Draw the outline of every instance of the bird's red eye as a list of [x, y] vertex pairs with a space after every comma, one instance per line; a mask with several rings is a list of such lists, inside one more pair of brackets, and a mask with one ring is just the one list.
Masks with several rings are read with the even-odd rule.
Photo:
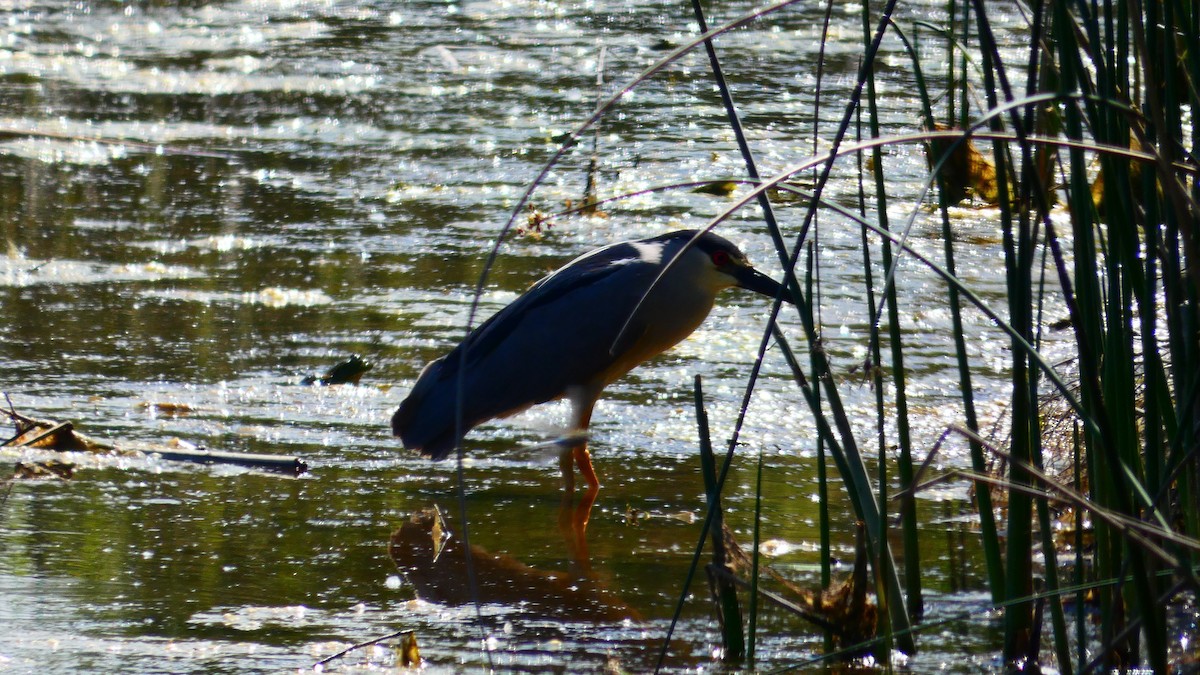
[[718, 267], [723, 267], [729, 264], [731, 259], [729, 253], [723, 250], [717, 250], [711, 253], [711, 259], [714, 265]]

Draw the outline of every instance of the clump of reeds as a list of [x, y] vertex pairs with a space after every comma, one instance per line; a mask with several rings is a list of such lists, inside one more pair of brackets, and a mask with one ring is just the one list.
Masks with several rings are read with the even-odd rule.
[[[898, 258], [908, 257], [941, 275], [951, 316], [962, 408], [961, 432], [970, 446], [971, 466], [955, 472], [973, 480], [988, 587], [995, 605], [1004, 609], [1002, 656], [1012, 666], [1053, 661], [1062, 673], [1143, 664], [1163, 673], [1170, 669], [1166, 607], [1179, 592], [1197, 593], [1195, 558], [1200, 548], [1200, 193], [1195, 112], [1200, 103], [1200, 8], [1184, 2], [1038, 2], [1013, 8], [1026, 21], [1025, 45], [998, 47], [993, 24], [996, 3], [948, 0], [943, 20], [903, 21], [903, 4], [862, 4], [863, 54], [856, 85], [837, 111], [835, 124], [815, 130], [827, 152], [798, 160], [777, 176], [761, 177], [721, 70], [720, 50], [711, 38], [788, 8], [779, 2], [710, 29], [697, 3], [693, 5], [701, 37], [673, 51], [601, 104], [547, 165], [547, 170], [628, 90], [652, 78], [691, 48], [703, 49], [743, 156], [750, 185], [710, 227], [751, 202], [760, 206], [801, 324], [800, 336], [785, 336], [773, 323], [765, 328], [759, 359], [772, 341], [779, 345], [818, 430], [822, 477], [827, 458], [844, 483], [856, 516], [863, 522], [880, 607], [876, 654], [916, 649], [922, 606], [921, 530], [913, 496], [924, 477], [913, 460], [931, 450], [914, 448], [909, 432], [902, 302], [894, 284]], [[876, 390], [876, 438], [857, 439], [839, 392], [839, 380], [821, 344], [819, 246], [814, 244], [818, 209], [862, 227], [865, 308], [873, 318], [868, 368], [890, 385]], [[888, 223], [884, 145], [924, 143], [930, 164], [929, 193], [941, 222], [942, 257], [935, 261], [907, 247], [907, 232]], [[980, 434], [971, 361], [963, 329], [963, 311], [982, 312], [1009, 336], [1007, 446], [988, 445]], [[1002, 239], [1007, 297], [1003, 306], [990, 306], [956, 277], [953, 204], [969, 197], [990, 204]], [[875, 58], [883, 40], [903, 40], [924, 100], [924, 113], [904, 137], [881, 138], [875, 96]], [[863, 206], [856, 211], [821, 199], [835, 163], [858, 161]], [[915, 31], [935, 35], [945, 57], [944, 91], [927, 93], [920, 48], [908, 40]], [[1040, 351], [1045, 331], [1061, 316], [1074, 337], [1071, 374], [1046, 360]], [[1074, 576], [1061, 579], [1052, 519], [1068, 511], [1077, 519]], [[808, 206], [802, 221], [779, 225], [769, 195], [799, 194]], [[879, 458], [895, 455], [870, 472], [859, 447], [876, 444]], [[1061, 601], [1068, 589], [1078, 599], [1072, 636]], [[893, 554], [886, 508], [898, 511], [901, 532]], [[1093, 629], [1082, 615], [1085, 600], [1099, 606], [1100, 626]], [[1039, 626], [1048, 607], [1050, 649], [1043, 653]], [[717, 476], [723, 481], [737, 441], [737, 427]], [[828, 582], [828, 519], [823, 516], [824, 581]], [[886, 492], [891, 470], [907, 488], [897, 496]], [[814, 175], [802, 189], [791, 180], [803, 171]], [[793, 354], [786, 338], [806, 344], [806, 353]], [[1056, 450], [1056, 472], [1045, 472], [1051, 447]], [[1083, 547], [1083, 523], [1090, 523], [1092, 546]], [[516, 221], [539, 178], [513, 212]], [[1056, 402], [1053, 417], [1042, 406], [1050, 394]], [[754, 658], [754, 630], [749, 631], [747, 654]], [[988, 474], [1002, 456], [1002, 474]], [[884, 437], [893, 422], [897, 438]]]

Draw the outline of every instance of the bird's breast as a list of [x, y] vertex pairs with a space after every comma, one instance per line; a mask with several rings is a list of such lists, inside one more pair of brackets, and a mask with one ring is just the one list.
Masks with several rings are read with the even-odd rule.
[[656, 289], [646, 298], [641, 307], [629, 323], [630, 334], [627, 339], [620, 340], [621, 349], [616, 353], [612, 365], [605, 370], [603, 380], [606, 385], [618, 379], [634, 368], [668, 350], [692, 334], [706, 318], [713, 305], [713, 299], [692, 294], [671, 293], [668, 288], [660, 292]]

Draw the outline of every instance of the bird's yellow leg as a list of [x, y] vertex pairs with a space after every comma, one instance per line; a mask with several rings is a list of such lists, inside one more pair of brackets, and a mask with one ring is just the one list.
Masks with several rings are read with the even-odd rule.
[[[598, 494], [599, 483], [592, 465], [587, 445], [587, 430], [598, 391], [580, 388], [570, 393], [573, 406], [573, 433], [571, 439], [563, 443], [563, 449], [560, 455], [560, 468], [563, 474], [565, 489], [559, 523], [561, 529], [566, 537], [571, 559], [581, 573], [590, 573], [590, 560], [586, 537], [586, 531], [592, 508]], [[574, 466], [578, 466], [580, 472], [589, 486], [574, 509], [568, 510], [573, 500], [574, 480]]]
[[[575, 462], [580, 472], [588, 484], [588, 492], [593, 502], [600, 486], [593, 467], [585, 435], [584, 440], [572, 449]], [[594, 394], [590, 401], [582, 402], [583, 404], [576, 407], [574, 423], [575, 429], [586, 434], [595, 402]]]
[[561, 473], [563, 477], [565, 494], [571, 494], [574, 490], [574, 459], [573, 448], [567, 447], [561, 451], [559, 459]]
[[575, 484], [574, 469], [577, 466], [581, 474], [588, 485], [587, 493], [594, 495], [599, 490], [599, 482], [591, 462], [590, 454], [586, 441], [580, 441], [572, 444], [561, 451], [559, 459], [560, 468], [563, 478], [565, 492], [573, 493]]
[[580, 472], [589, 485], [588, 493], [593, 496], [598, 492], [599, 486], [599, 482], [591, 462], [590, 453], [585, 442], [582, 446], [577, 447], [572, 450], [575, 462], [578, 467]]

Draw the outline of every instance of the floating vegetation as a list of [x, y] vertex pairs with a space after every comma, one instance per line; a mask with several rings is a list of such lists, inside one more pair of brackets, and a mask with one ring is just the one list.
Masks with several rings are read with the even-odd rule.
[[352, 355], [348, 360], [338, 363], [319, 376], [313, 375], [305, 376], [300, 383], [304, 385], [319, 385], [324, 386], [344, 384], [357, 385], [364, 374], [373, 368], [371, 364], [366, 362], [358, 355]]

